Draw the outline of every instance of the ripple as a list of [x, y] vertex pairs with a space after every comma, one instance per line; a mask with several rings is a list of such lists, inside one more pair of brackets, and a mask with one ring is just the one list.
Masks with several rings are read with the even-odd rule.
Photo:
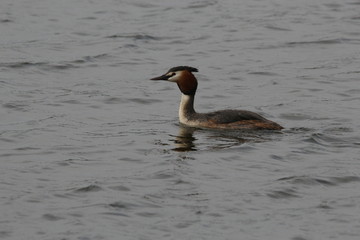
[[135, 215], [137, 215], [143, 217], [153, 218], [159, 216], [160, 216], [160, 214], [152, 212], [140, 212]]
[[185, 7], [190, 9], [197, 8], [203, 8], [217, 4], [218, 1], [210, 0], [204, 0], [200, 1], [196, 1], [188, 6], [189, 7]]
[[287, 28], [280, 27], [273, 25], [267, 25], [264, 27], [271, 30], [284, 31], [292, 31], [291, 29]]
[[12, 231], [1, 230], [0, 233], [0, 238], [4, 238], [4, 239], [11, 236], [12, 232]]
[[335, 186], [339, 186], [337, 185], [344, 184], [354, 182], [358, 182], [360, 181], [360, 177], [356, 176], [351, 176], [331, 177], [321, 177], [301, 176], [289, 176], [291, 177], [286, 177], [278, 179], [278, 181], [284, 181], [288, 182], [292, 184], [309, 185], [318, 185]]
[[150, 176], [149, 177], [149, 178], [154, 179], [163, 179], [161, 180], [169, 179], [173, 179], [174, 177], [174, 173], [171, 171], [165, 170], [161, 170], [155, 173]]
[[272, 198], [279, 199], [286, 199], [299, 197], [299, 196], [295, 190], [288, 188], [290, 189], [277, 190], [271, 191], [266, 195]]
[[290, 239], [293, 240], [307, 240], [309, 239], [301, 236], [296, 236]]
[[354, 182], [358, 182], [360, 181], [360, 177], [358, 176], [344, 176], [342, 177], [331, 177], [329, 178], [337, 184], [344, 184]]
[[71, 63], [84, 63], [97, 61], [97, 60], [106, 58], [111, 57], [107, 54], [97, 54], [99, 55], [89, 56], [85, 56], [80, 59], [72, 61], [69, 62]]
[[52, 221], [56, 221], [64, 219], [64, 218], [51, 214], [47, 213], [49, 214], [43, 214], [43, 216], [42, 216], [45, 220]]
[[102, 190], [102, 188], [101, 187], [97, 185], [92, 184], [85, 187], [82, 187], [74, 190], [74, 192], [97, 192]]
[[317, 208], [322, 209], [333, 209], [333, 207], [331, 207], [327, 202], [324, 202], [320, 203], [317, 207]]
[[[0, 68], [17, 69], [37, 68], [43, 70], [49, 71], [56, 70], [64, 70], [78, 68], [82, 65], [88, 63], [93, 63], [99, 60], [104, 60], [102, 59], [107, 58], [110, 56], [107, 54], [97, 54], [99, 55], [89, 56], [85, 56], [79, 59], [72, 60], [68, 61], [52, 62], [42, 62], [30, 61], [10, 62], [6, 62], [0, 63]], [[92, 64], [91, 66], [97, 66], [93, 64]]]
[[106, 104], [116, 104], [123, 103], [127, 102], [126, 99], [117, 97], [109, 97], [111, 98], [107, 98], [104, 100], [102, 101]]
[[256, 75], [269, 76], [279, 76], [279, 74], [271, 72], [268, 72], [258, 71], [256, 72], [248, 72], [248, 74]]
[[4, 63], [0, 63], [0, 67], [4, 68], [15, 69], [22, 69], [35, 67], [44, 70], [65, 70], [63, 69], [77, 68], [73, 64], [65, 62], [60, 63], [40, 62], [32, 62], [25, 61], [21, 62], [16, 62]]
[[12, 68], [16, 69], [20, 68], [24, 68], [36, 66], [41, 66], [46, 64], [48, 63], [42, 62], [30, 62], [25, 61], [21, 62], [14, 62], [4, 63], [0, 63], [0, 67], [8, 68]]
[[13, 20], [5, 18], [6, 19], [2, 19], [1, 18], [0, 23], [8, 23], [13, 22]]
[[132, 102], [142, 104], [151, 104], [155, 103], [162, 102], [161, 100], [145, 98], [123, 98], [115, 97], [106, 98], [106, 99], [102, 101], [107, 104], [115, 104], [124, 103], [128, 103]]
[[63, 61], [65, 62], [53, 63], [49, 62], [35, 63], [21, 63], [7, 64], [3, 64], [3, 66], [5, 66], [9, 68], [16, 68], [21, 69], [32, 68], [36, 68], [45, 71], [53, 71], [66, 70], [70, 69], [79, 68], [79, 66], [77, 66], [70, 61], [71, 62]]
[[127, 192], [130, 191], [130, 188], [120, 185], [121, 186], [112, 186], [108, 188], [114, 190], [119, 191], [123, 191]]
[[285, 114], [281, 114], [280, 117], [284, 119], [291, 120], [307, 120], [312, 118], [312, 116], [304, 114], [298, 113], [283, 113]]
[[338, 148], [347, 147], [352, 147], [358, 143], [356, 142], [360, 140], [359, 139], [353, 138], [342, 138], [331, 136], [327, 134], [319, 133], [314, 133], [307, 139], [304, 141], [314, 143], [322, 146], [329, 147], [334, 147]]
[[356, 45], [360, 44], [360, 39], [350, 38], [337, 38], [333, 39], [322, 39], [318, 40], [302, 41], [294, 41], [277, 44], [265, 45], [261, 45], [254, 48], [255, 49], [268, 49], [287, 48], [300, 47], [304, 46], [313, 45], [326, 45], [345, 44], [356, 44]]
[[83, 103], [78, 100], [70, 99], [72, 100], [68, 100], [60, 101], [61, 103], [72, 104], [81, 104]]
[[316, 184], [331, 186], [335, 185], [334, 183], [326, 179], [321, 178], [317, 178], [306, 176], [289, 176], [291, 177], [286, 177], [278, 179], [278, 181], [284, 181], [288, 182], [292, 184], [311, 185], [318, 185]]
[[360, 44], [360, 39], [341, 38], [336, 38], [334, 39], [328, 39], [309, 41], [300, 41], [288, 42], [283, 45], [286, 46], [290, 46], [309, 45], [319, 45], [317, 44], [324, 45], [334, 44], [351, 43]]
[[107, 205], [111, 208], [111, 212], [105, 212], [105, 214], [110, 215], [116, 215], [128, 217], [129, 215], [127, 214], [134, 212], [136, 215], [144, 217], [152, 217], [158, 215], [158, 214], [148, 210], [147, 208], [154, 209], [156, 209], [160, 207], [162, 207], [157, 204], [152, 203], [147, 201], [141, 201], [138, 203], [134, 203], [134, 201], [126, 201], [120, 200], [122, 201], [116, 201]]
[[360, 1], [356, 1], [352, 2], [348, 2], [347, 4], [352, 5], [360, 5]]
[[29, 105], [27, 104], [22, 103], [24, 102], [8, 102], [10, 103], [5, 103], [2, 105], [5, 109], [6, 108], [13, 110], [22, 112], [26, 112], [29, 111]]
[[150, 41], [151, 40], [161, 40], [161, 38], [146, 34], [140, 34], [134, 33], [136, 34], [116, 34], [105, 37], [108, 38], [126, 38], [136, 40]]
[[128, 99], [129, 101], [142, 104], [150, 104], [154, 103], [163, 102], [160, 100], [152, 99], [136, 98], [132, 98]]
[[116, 209], [124, 209], [128, 210], [129, 209], [138, 208], [139, 206], [140, 205], [128, 202], [121, 201], [117, 201], [117, 202], [110, 203], [109, 206]]

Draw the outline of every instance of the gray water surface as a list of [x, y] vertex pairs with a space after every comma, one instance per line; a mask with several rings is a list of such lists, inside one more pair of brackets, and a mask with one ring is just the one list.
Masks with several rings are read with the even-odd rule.
[[[217, 239], [276, 240], [359, 239], [360, 235], [360, 83], [360, 1], [354, 1], [216, 0], [153, 1], [135, 0], [76, 1], [2, 0], [0, 7], [0, 239], [48, 240], [151, 239]], [[254, 132], [214, 131], [186, 128], [178, 124], [177, 111], [181, 95], [175, 83], [148, 81], [177, 65], [188, 65], [198, 68], [199, 89], [196, 98], [196, 109], [201, 112], [230, 108], [254, 111], [284, 126], [282, 132]]]

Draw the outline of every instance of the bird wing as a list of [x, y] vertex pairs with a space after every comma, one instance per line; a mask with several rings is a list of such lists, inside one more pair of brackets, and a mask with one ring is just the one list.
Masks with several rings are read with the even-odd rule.
[[221, 110], [223, 111], [219, 111], [211, 113], [206, 114], [209, 121], [213, 122], [217, 124], [225, 124], [240, 121], [254, 120], [263, 121], [267, 121], [267, 120], [258, 114], [256, 113], [244, 110]]

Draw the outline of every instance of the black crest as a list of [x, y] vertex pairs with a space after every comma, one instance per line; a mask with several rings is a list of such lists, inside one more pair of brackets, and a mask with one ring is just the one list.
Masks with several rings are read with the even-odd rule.
[[186, 66], [176, 66], [178, 67], [174, 67], [168, 70], [170, 71], [167, 72], [173, 72], [186, 70], [190, 72], [198, 72], [198, 69], [192, 67]]

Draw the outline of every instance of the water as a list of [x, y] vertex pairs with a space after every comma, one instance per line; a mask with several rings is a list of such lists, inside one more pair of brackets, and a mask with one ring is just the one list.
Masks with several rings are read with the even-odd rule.
[[[360, 239], [360, 162], [359, 85], [360, 1], [260, 1], [213, 0], [157, 1], [131, 0], [81, 1], [17, 1], [3, 0], [0, 4], [0, 197], [0, 239], [95, 239], [286, 239], [295, 240], [330, 239]], [[201, 112], [227, 108], [245, 109], [257, 112], [286, 127], [281, 133], [250, 133], [211, 131], [185, 128], [178, 125], [177, 112], [180, 96], [176, 85], [164, 82], [152, 82], [148, 80], [177, 65], [187, 65], [199, 68], [199, 89], [196, 100], [196, 109]]]

